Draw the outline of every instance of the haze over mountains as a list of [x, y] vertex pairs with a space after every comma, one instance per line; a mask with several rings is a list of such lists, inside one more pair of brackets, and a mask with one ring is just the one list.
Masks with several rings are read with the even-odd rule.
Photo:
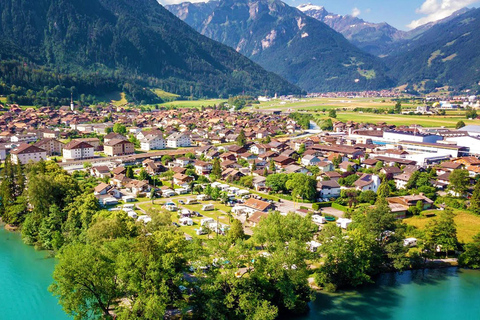
[[[4, 84], [1, 90], [3, 94], [12, 93], [26, 95], [26, 88], [39, 92], [44, 86], [53, 87], [59, 85], [68, 88], [74, 85], [79, 92], [97, 94], [118, 90], [126, 92], [133, 101], [152, 100], [154, 93], [146, 88], [152, 87], [187, 96], [212, 97], [233, 95], [242, 93], [261, 94], [267, 90], [271, 93], [298, 94], [301, 90], [275, 74], [266, 71], [261, 67], [228, 47], [201, 35], [153, 0], [1, 0], [0, 5], [1, 20], [0, 29], [0, 53], [2, 58], [0, 71]], [[25, 89], [15, 92], [11, 85], [20, 86]]]
[[[447, 85], [453, 90], [476, 88], [480, 78], [478, 71], [480, 65], [474, 53], [480, 35], [477, 26], [480, 16], [479, 9], [463, 9], [444, 19], [426, 24], [408, 32], [399, 30], [386, 23], [371, 23], [349, 15], [344, 16], [328, 12], [325, 8], [308, 4], [293, 8], [278, 0], [223, 0], [204, 3], [184, 3], [165, 7], [204, 35], [230, 46], [270, 70], [309, 91], [362, 90], [407, 85], [411, 88], [427, 91]], [[344, 37], [355, 47], [346, 44]], [[352, 83], [353, 78], [361, 83]], [[448, 44], [445, 49], [439, 48]]]

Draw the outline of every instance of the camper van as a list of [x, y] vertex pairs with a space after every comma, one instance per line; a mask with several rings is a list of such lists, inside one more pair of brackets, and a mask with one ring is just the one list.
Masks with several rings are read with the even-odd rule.
[[404, 243], [403, 245], [407, 247], [413, 247], [417, 245], [417, 239], [415, 238], [406, 238], [405, 240], [404, 238]]
[[344, 218], [340, 218], [336, 221], [336, 225], [339, 227], [344, 228], [342, 229], [347, 229], [348, 225], [353, 222], [352, 221], [351, 219]]
[[195, 198], [199, 201], [203, 201], [211, 199], [210, 198], [210, 196], [203, 194], [199, 195]]
[[202, 211], [210, 211], [214, 210], [214, 205], [212, 204], [206, 204], [202, 206]]
[[312, 221], [317, 224], [325, 224], [326, 222], [326, 221], [325, 217], [318, 215], [313, 215], [312, 217]]
[[207, 226], [208, 228], [209, 224], [210, 224], [215, 222], [216, 221], [212, 218], [203, 218], [205, 219], [201, 219], [201, 226]]
[[190, 205], [197, 204], [200, 203], [195, 199], [189, 198], [191, 199], [187, 199], [186, 204], [186, 205]]

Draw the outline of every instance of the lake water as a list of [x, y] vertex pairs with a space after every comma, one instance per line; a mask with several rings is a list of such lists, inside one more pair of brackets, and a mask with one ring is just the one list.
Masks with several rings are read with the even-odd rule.
[[52, 273], [54, 268], [55, 260], [51, 258], [47, 258], [47, 252], [43, 251], [37, 251], [32, 247], [24, 245], [19, 234], [6, 231], [0, 225], [0, 319], [5, 320], [24, 320], [28, 319], [45, 320], [59, 320], [70, 319], [63, 311], [57, 300], [47, 289], [52, 281]]
[[[359, 290], [335, 294], [318, 294], [316, 300], [311, 303], [311, 310], [308, 315], [295, 318], [299, 320], [428, 320], [475, 320], [480, 319], [480, 272], [453, 268], [448, 269], [417, 271], [382, 275], [374, 285], [370, 285]], [[63, 312], [56, 299], [46, 290], [52, 281], [51, 276], [55, 263], [55, 259], [45, 258], [48, 254], [23, 244], [19, 234], [8, 232], [0, 227], [0, 320], [23, 320], [27, 319], [44, 320], [64, 320], [69, 319]]]
[[295, 319], [310, 320], [316, 319], [325, 320], [403, 320], [475, 320], [480, 319], [480, 272], [476, 271], [452, 268], [437, 270], [411, 271], [400, 274], [387, 274], [380, 277], [376, 284], [365, 287], [357, 291], [346, 292], [337, 294], [318, 294], [316, 300], [311, 303], [311, 310], [308, 315]]

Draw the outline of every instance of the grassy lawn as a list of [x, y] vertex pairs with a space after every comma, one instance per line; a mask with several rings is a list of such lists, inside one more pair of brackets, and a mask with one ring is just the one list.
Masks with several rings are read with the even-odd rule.
[[113, 105], [118, 106], [125, 105], [129, 102], [126, 99], [125, 94], [126, 93], [122, 92], [116, 91], [118, 92], [113, 92], [105, 94], [103, 95], [105, 96], [101, 97], [108, 101], [110, 101]]
[[[181, 226], [180, 229], [185, 233], [193, 237], [207, 238], [207, 235], [202, 235], [200, 236], [196, 235], [195, 229], [201, 228], [201, 220], [205, 218], [211, 218], [220, 223], [230, 225], [230, 218], [227, 214], [231, 209], [231, 208], [216, 201], [211, 200], [202, 202], [198, 204], [186, 205], [181, 205], [178, 200], [185, 200], [193, 196], [189, 196], [183, 196], [172, 198], [168, 198], [156, 199], [154, 206], [150, 203], [145, 203], [137, 205], [139, 207], [144, 210], [148, 210], [152, 208], [159, 209], [163, 209], [162, 206], [165, 202], [175, 202], [180, 209], [185, 208], [190, 210], [199, 212], [204, 217], [191, 217], [194, 223], [193, 226]], [[205, 211], [201, 208], [206, 204], [214, 204], [215, 209], [211, 211]], [[172, 212], [172, 221], [179, 223], [178, 211], [176, 212]], [[211, 237], [216, 236], [212, 232]]]
[[[408, 125], [417, 124], [426, 127], [436, 127], [440, 126], [451, 127], [455, 127], [456, 123], [461, 120], [467, 124], [480, 124], [480, 121], [476, 120], [468, 120], [460, 116], [429, 116], [409, 115], [387, 114], [376, 114], [352, 112], [341, 112], [337, 112], [337, 120], [342, 121], [350, 121], [376, 123], [384, 122], [395, 125]], [[323, 117], [327, 118], [327, 115], [319, 115], [321, 119]]]
[[[254, 108], [258, 107], [260, 109], [296, 109], [317, 110], [339, 108], [353, 108], [357, 107], [362, 108], [385, 108], [389, 107], [391, 108], [396, 104], [389, 99], [375, 98], [305, 98], [298, 101], [285, 103], [279, 100], [263, 102], [253, 107]], [[413, 107], [413, 105], [407, 104], [403, 104], [404, 107]]]
[[153, 89], [152, 91], [158, 96], [162, 99], [165, 100], [170, 101], [175, 100], [180, 97], [179, 95], [167, 92], [163, 90], [159, 89]]
[[224, 99], [210, 99], [206, 100], [202, 100], [182, 101], [175, 101], [167, 102], [160, 104], [158, 105], [166, 107], [169, 106], [188, 108], [198, 108], [202, 106], [211, 106], [219, 104], [223, 102], [224, 102], [228, 101]]
[[[459, 210], [453, 210], [456, 214], [454, 219], [456, 224], [457, 230], [457, 236], [459, 241], [463, 243], [471, 242], [474, 235], [480, 232], [480, 216], [477, 216], [467, 211]], [[429, 217], [416, 216], [402, 220], [407, 224], [415, 227], [421, 230], [425, 229], [425, 228], [429, 221], [437, 218], [437, 216]]]

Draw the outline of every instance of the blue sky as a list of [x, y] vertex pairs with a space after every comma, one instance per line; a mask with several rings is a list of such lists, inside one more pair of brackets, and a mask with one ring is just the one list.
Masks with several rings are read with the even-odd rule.
[[[480, 6], [480, 0], [282, 0], [292, 6], [296, 6], [309, 2], [315, 5], [324, 6], [329, 12], [343, 15], [352, 14], [370, 22], [386, 22], [399, 29], [404, 30], [408, 30], [429, 22], [444, 18], [450, 15], [454, 12], [464, 7], [471, 7]], [[194, 2], [204, 2], [208, 0], [157, 0], [163, 4], [167, 4], [178, 3], [187, 1]]]

